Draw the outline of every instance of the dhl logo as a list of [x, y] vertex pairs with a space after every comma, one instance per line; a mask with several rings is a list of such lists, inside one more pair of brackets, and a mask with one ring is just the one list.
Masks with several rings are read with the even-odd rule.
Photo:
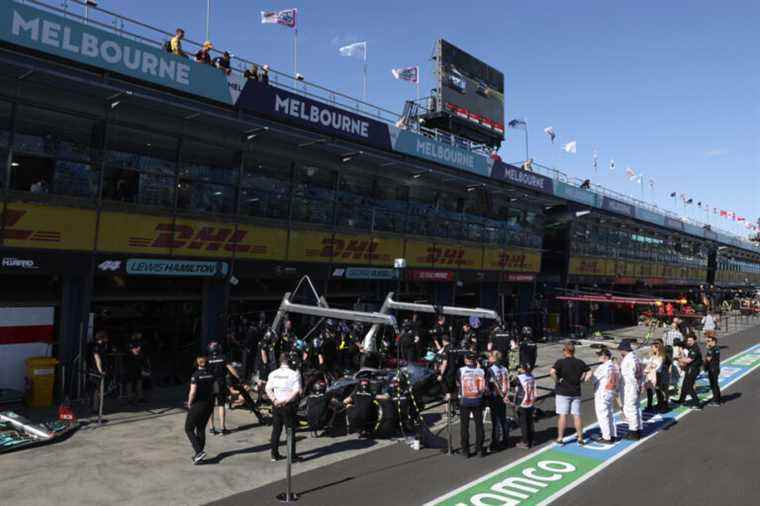
[[601, 262], [596, 260], [581, 260], [579, 266], [579, 270], [581, 273], [596, 274], [600, 274], [603, 272]]
[[213, 227], [205, 226], [196, 231], [195, 227], [188, 225], [165, 223], [158, 223], [155, 229], [156, 234], [153, 238], [137, 237], [130, 237], [127, 244], [131, 247], [148, 248], [202, 250], [211, 252], [220, 251], [250, 253], [265, 253], [267, 248], [263, 245], [243, 244], [249, 232], [245, 230], [234, 230], [234, 228]]
[[2, 238], [6, 240], [13, 240], [41, 242], [52, 242], [56, 243], [61, 241], [61, 232], [52, 230], [38, 230], [21, 228], [17, 228], [22, 219], [28, 212], [24, 210], [7, 209], [4, 215], [5, 223], [5, 228], [2, 234]]
[[379, 246], [379, 241], [372, 239], [356, 239], [346, 240], [334, 237], [325, 237], [322, 241], [322, 247], [317, 256], [324, 258], [332, 258], [338, 260], [372, 260], [377, 258], [376, 252]]
[[461, 248], [431, 246], [426, 248], [426, 255], [424, 258], [424, 262], [437, 265], [458, 266], [469, 266], [474, 265], [475, 262], [471, 259], [467, 259], [465, 255], [466, 251]]
[[507, 252], [500, 252], [499, 257], [498, 266], [503, 269], [512, 270], [523, 270], [528, 268], [527, 255], [524, 253], [518, 253], [514, 254]]

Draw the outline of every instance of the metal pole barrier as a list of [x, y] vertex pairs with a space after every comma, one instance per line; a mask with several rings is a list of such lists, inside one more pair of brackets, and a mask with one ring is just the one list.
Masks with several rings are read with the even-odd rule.
[[451, 430], [452, 426], [451, 424], [452, 402], [450, 398], [447, 403], [447, 430], [448, 444], [447, 453], [450, 457], [453, 453], [452, 444], [452, 435]]
[[98, 421], [98, 425], [102, 424], [103, 407], [104, 401], [104, 389], [105, 377], [101, 375], [99, 386], [99, 402]]
[[292, 492], [292, 475], [291, 471], [293, 447], [293, 429], [289, 426], [286, 430], [286, 435], [287, 441], [286, 446], [287, 450], [286, 471], [287, 491], [285, 493], [281, 493], [276, 496], [277, 500], [281, 502], [294, 502], [298, 500], [298, 495]]

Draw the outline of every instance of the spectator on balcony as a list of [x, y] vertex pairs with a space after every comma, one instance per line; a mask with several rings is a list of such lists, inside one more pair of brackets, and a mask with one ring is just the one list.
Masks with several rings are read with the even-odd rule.
[[229, 52], [225, 51], [221, 57], [216, 57], [214, 60], [215, 65], [226, 75], [230, 75], [231, 71], [231, 56]]
[[247, 79], [252, 79], [258, 81], [259, 79], [259, 68], [257, 64], [253, 63], [250, 68], [251, 69], [246, 69], [244, 73], [244, 77]]
[[196, 62], [204, 64], [213, 65], [212, 60], [210, 54], [210, 50], [213, 49], [213, 44], [209, 41], [205, 41], [201, 49], [197, 52], [195, 56]]
[[269, 66], [266, 64], [262, 66], [262, 70], [260, 76], [260, 81], [264, 84], [269, 84]]
[[171, 52], [176, 55], [183, 57], [187, 57], [187, 54], [183, 51], [181, 42], [185, 35], [185, 31], [181, 28], [177, 28], [175, 36], [171, 39], [170, 44]]

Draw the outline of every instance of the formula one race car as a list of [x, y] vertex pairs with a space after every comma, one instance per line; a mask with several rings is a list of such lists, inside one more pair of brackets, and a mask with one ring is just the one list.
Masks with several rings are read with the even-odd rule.
[[12, 411], [0, 412], [0, 454], [31, 447], [48, 444], [63, 440], [72, 434], [79, 426], [78, 422], [55, 419], [47, 422], [36, 424]]

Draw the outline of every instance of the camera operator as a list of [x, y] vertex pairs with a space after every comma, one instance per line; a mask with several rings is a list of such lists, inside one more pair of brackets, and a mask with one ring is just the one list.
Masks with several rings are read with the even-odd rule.
[[[283, 427], [295, 431], [296, 423], [298, 397], [302, 392], [301, 374], [290, 367], [288, 353], [282, 353], [278, 356], [280, 367], [269, 374], [265, 389], [267, 395], [272, 402], [272, 419], [273, 426], [270, 440], [271, 450], [271, 460], [276, 461], [284, 459], [279, 452], [279, 441]], [[291, 455], [292, 461], [297, 461], [295, 433], [292, 440], [292, 451]]]

